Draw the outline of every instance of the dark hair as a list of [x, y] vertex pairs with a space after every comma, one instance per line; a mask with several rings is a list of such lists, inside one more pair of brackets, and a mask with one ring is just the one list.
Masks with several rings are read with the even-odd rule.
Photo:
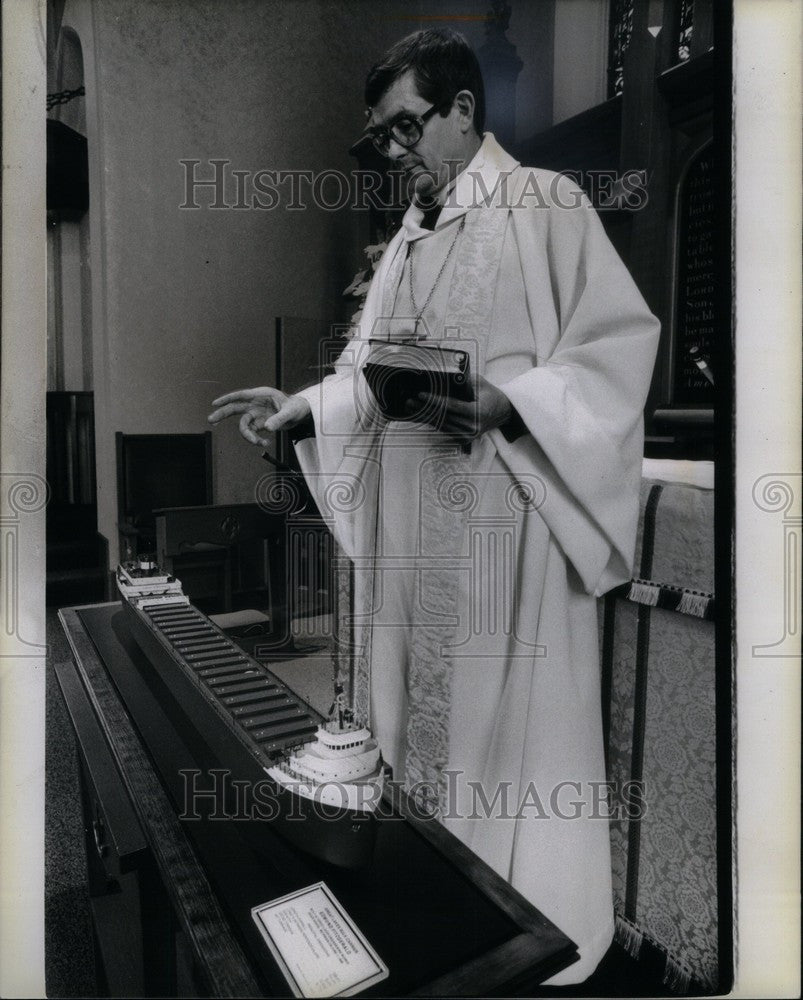
[[439, 28], [418, 31], [400, 40], [387, 51], [380, 62], [373, 66], [368, 75], [365, 87], [365, 100], [368, 107], [374, 106], [397, 79], [409, 70], [413, 71], [417, 89], [422, 98], [437, 106], [447, 102], [463, 89], [470, 91], [474, 97], [473, 125], [479, 137], [483, 134], [485, 114], [485, 96], [482, 76], [477, 57], [463, 35], [449, 28]]

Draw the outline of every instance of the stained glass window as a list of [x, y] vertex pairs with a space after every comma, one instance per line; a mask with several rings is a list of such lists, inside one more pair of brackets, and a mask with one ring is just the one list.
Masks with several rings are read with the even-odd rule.
[[694, 15], [694, 0], [681, 0], [680, 7], [680, 19], [678, 45], [678, 58], [680, 62], [687, 61], [690, 57]]
[[694, 158], [682, 182], [680, 190], [678, 227], [677, 314], [674, 351], [674, 401], [679, 404], [711, 405], [713, 398], [713, 381], [717, 371], [711, 371], [712, 357], [716, 354], [715, 281], [716, 264], [714, 255], [715, 223], [714, 200], [715, 196], [714, 179], [715, 165], [712, 144], [707, 144]]
[[609, 99], [623, 92], [623, 66], [625, 53], [629, 44], [632, 32], [634, 0], [612, 0], [610, 8], [609, 56], [608, 61], [608, 93]]

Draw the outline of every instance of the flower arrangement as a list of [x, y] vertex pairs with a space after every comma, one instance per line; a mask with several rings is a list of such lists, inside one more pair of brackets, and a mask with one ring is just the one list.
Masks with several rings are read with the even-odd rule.
[[358, 323], [361, 315], [368, 289], [379, 262], [387, 246], [386, 241], [378, 244], [366, 246], [363, 251], [367, 259], [367, 266], [359, 270], [343, 293], [345, 298], [354, 300], [358, 305], [358, 309], [351, 319], [352, 324]]

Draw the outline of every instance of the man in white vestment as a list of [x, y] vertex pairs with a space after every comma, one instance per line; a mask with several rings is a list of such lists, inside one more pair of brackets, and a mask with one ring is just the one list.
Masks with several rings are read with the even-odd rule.
[[[592, 973], [612, 942], [614, 928], [600, 701], [596, 598], [630, 578], [636, 532], [643, 443], [642, 416], [660, 330], [580, 188], [552, 172], [521, 167], [483, 128], [484, 96], [477, 59], [460, 34], [441, 29], [415, 33], [392, 48], [368, 76], [366, 136], [403, 172], [412, 199], [399, 231], [389, 244], [371, 284], [359, 324], [330, 377], [292, 397], [265, 386], [216, 399], [212, 423], [237, 413], [246, 440], [265, 446], [265, 432], [311, 428], [295, 445], [308, 485], [355, 568], [355, 710], [369, 720], [396, 780], [578, 944], [581, 959], [549, 982], [578, 983]], [[366, 383], [362, 365], [382, 357], [383, 344], [440, 345], [469, 359], [472, 400], [430, 393], [409, 398], [402, 419], [387, 419]]]

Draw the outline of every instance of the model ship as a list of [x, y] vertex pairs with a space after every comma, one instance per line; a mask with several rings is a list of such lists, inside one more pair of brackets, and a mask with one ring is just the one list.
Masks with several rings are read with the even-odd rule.
[[131, 634], [157, 671], [206, 749], [209, 766], [228, 769], [234, 780], [260, 785], [260, 801], [264, 803], [266, 783], [271, 794], [270, 822], [284, 837], [317, 858], [344, 867], [360, 867], [369, 861], [373, 851], [377, 807], [383, 794], [385, 769], [378, 744], [367, 727], [355, 719], [346, 705], [342, 689], [337, 684], [329, 719], [325, 719], [287, 687], [264, 664], [248, 655], [187, 599], [179, 581], [148, 560], [134, 560], [119, 565], [116, 579]]

